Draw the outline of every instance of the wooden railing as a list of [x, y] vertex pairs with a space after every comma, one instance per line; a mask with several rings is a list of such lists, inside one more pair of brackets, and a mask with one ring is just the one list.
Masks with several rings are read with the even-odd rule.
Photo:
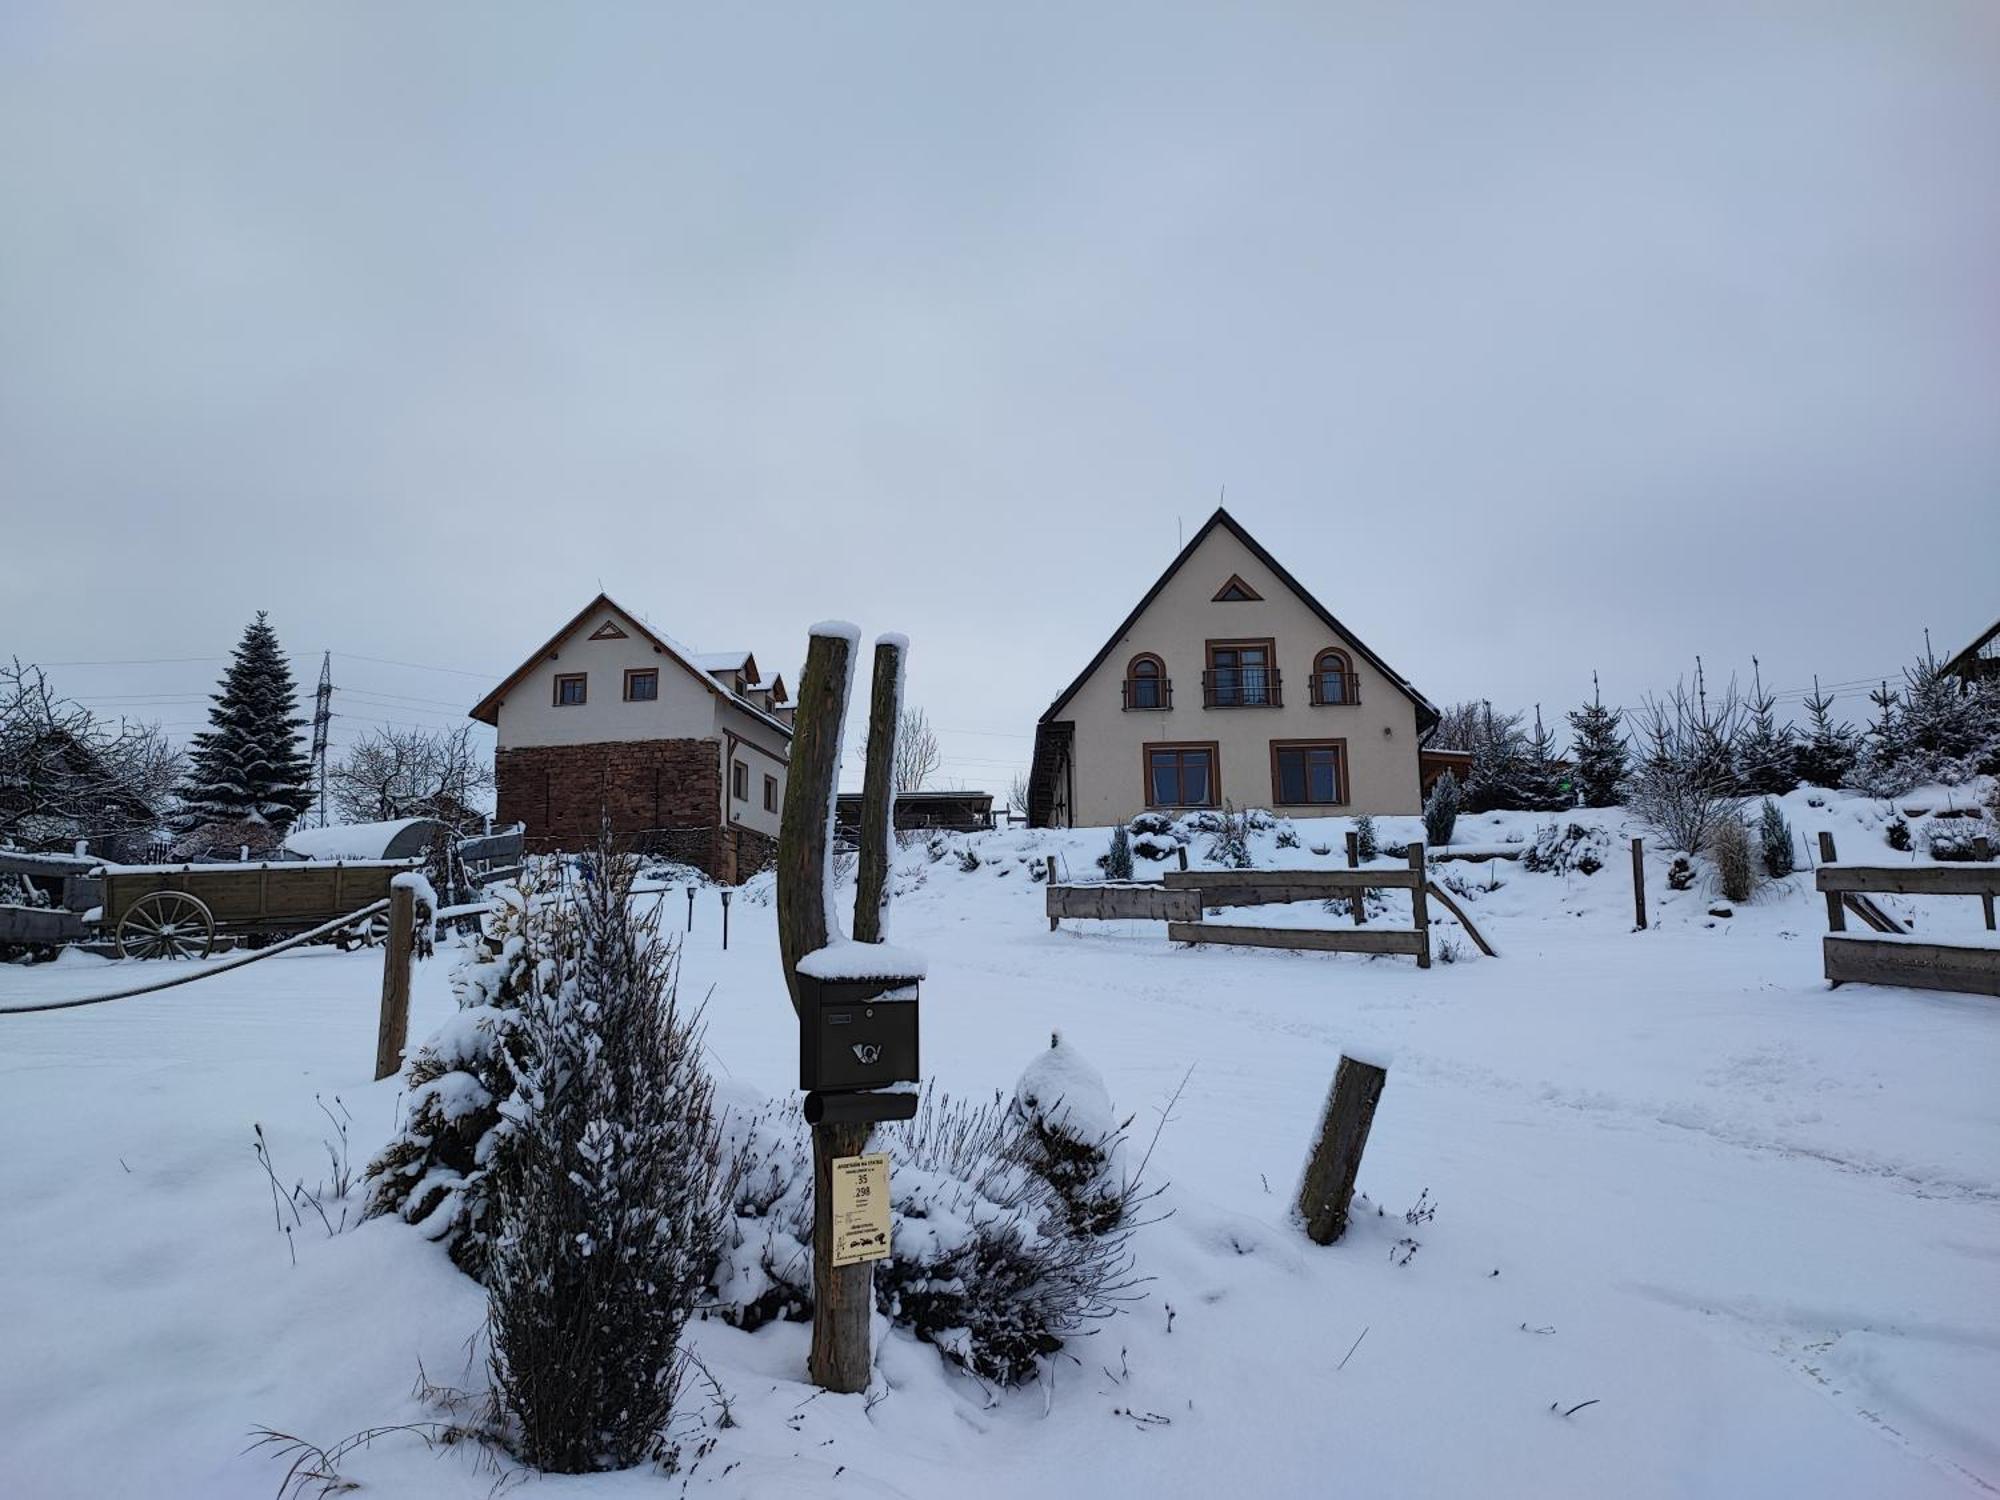
[[[1990, 863], [1991, 851], [1984, 839], [1976, 841], [1976, 863], [1879, 866], [1837, 864], [1832, 836], [1819, 834], [1822, 862], [1815, 875], [1815, 888], [1825, 895], [1829, 930], [1822, 943], [1828, 983], [1860, 982], [2000, 996], [2000, 941], [1937, 942], [1905, 931], [1868, 898], [1873, 893], [1979, 896], [1988, 933], [1996, 930], [1996, 898], [2000, 898], [2000, 867]], [[1850, 934], [1845, 920], [1851, 911], [1876, 930]]]

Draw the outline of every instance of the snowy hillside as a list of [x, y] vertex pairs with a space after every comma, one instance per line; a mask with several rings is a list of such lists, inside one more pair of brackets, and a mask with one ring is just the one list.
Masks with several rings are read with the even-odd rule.
[[[927, 955], [922, 1056], [941, 1088], [980, 1099], [1011, 1090], [1055, 1031], [1095, 1066], [1142, 1148], [1185, 1078], [1151, 1160], [1166, 1215], [1134, 1240], [1144, 1299], [1047, 1363], [1040, 1386], [999, 1392], [952, 1369], [932, 1347], [878, 1327], [878, 1386], [867, 1398], [820, 1395], [804, 1382], [805, 1327], [697, 1325], [692, 1336], [728, 1407], [692, 1381], [679, 1432], [681, 1471], [543, 1481], [574, 1495], [907, 1496], [1326, 1494], [1957, 1496], [2000, 1490], [2000, 1093], [2000, 1004], [1981, 998], [1822, 982], [1823, 905], [1806, 870], [1721, 914], [1704, 872], [1680, 892], [1648, 839], [1649, 930], [1633, 931], [1628, 822], [1617, 809], [1564, 815], [1567, 869], [1536, 872], [1524, 859], [1547, 815], [1463, 816], [1449, 861], [1433, 869], [1500, 954], [1487, 959], [1433, 906], [1441, 963], [1167, 944], [1162, 923], [1046, 922], [1041, 866], [1094, 880], [1108, 830], [950, 835], [902, 849], [894, 869], [896, 941]], [[289, 1225], [251, 1148], [260, 1122], [280, 1179], [327, 1180], [326, 1140], [344, 1114], [357, 1167], [399, 1121], [397, 1084], [370, 1084], [380, 957], [310, 948], [166, 994], [78, 1011], [0, 1018], [0, 1200], [9, 1206], [0, 1248], [0, 1495], [270, 1497], [285, 1469], [246, 1447], [264, 1424], [327, 1445], [365, 1428], [437, 1419], [416, 1380], [479, 1388], [483, 1292], [407, 1224]], [[683, 994], [708, 995], [710, 1060], [733, 1104], [790, 1096], [797, 1056], [765, 877], [736, 896], [724, 953], [716, 894], [702, 889], [684, 947]], [[1360, 1181], [1370, 1207], [1339, 1246], [1316, 1248], [1288, 1221], [1290, 1198], [1340, 1052], [1386, 1058], [1390, 1071]], [[1847, 861], [1923, 860], [1966, 794], [1914, 793], [1897, 806], [1803, 789], [1782, 799], [1803, 864], [1824, 829]], [[497, 1478], [489, 1459], [400, 1432], [342, 1459], [364, 1495], [486, 1496]], [[1342, 867], [1346, 819], [1268, 826], [1250, 840], [1257, 867]], [[79, 958], [0, 972], [0, 1004], [93, 993], [133, 967]], [[1921, 933], [1982, 931], [1975, 899], [1882, 897]], [[413, 1042], [447, 1019], [449, 947], [417, 972]], [[1345, 926], [1352, 917], [1311, 903], [1233, 913], [1230, 921]], [[1417, 819], [1383, 819], [1384, 848], [1422, 836]], [[669, 927], [683, 923], [682, 886], [661, 885]], [[1907, 853], [1885, 842], [1899, 817], [1913, 836]]]

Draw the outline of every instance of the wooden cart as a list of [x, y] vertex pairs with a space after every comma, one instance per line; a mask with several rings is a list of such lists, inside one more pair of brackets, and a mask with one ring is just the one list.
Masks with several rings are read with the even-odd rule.
[[[218, 939], [260, 941], [306, 931], [387, 898], [394, 876], [420, 868], [420, 861], [367, 861], [105, 867], [95, 877], [103, 882], [100, 904], [91, 915], [99, 932], [114, 939], [120, 957], [200, 959], [216, 949]], [[387, 920], [379, 915], [337, 938], [344, 944], [380, 941]]]

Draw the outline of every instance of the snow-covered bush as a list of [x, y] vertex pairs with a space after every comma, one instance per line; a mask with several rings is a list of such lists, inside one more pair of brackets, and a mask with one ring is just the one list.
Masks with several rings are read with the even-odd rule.
[[1186, 843], [1169, 814], [1158, 812], [1145, 812], [1134, 817], [1126, 826], [1131, 838], [1132, 851], [1140, 857], [1151, 860], [1162, 860], [1173, 857]]
[[1356, 847], [1358, 859], [1364, 862], [1373, 860], [1379, 853], [1378, 837], [1373, 815], [1361, 814], [1355, 820]]
[[1118, 1227], [1127, 1217], [1133, 1187], [1122, 1178], [1118, 1159], [1130, 1120], [1117, 1121], [1102, 1075], [1055, 1031], [1047, 1049], [1037, 1054], [1021, 1075], [1009, 1106], [1010, 1116], [1021, 1128], [1019, 1151], [1027, 1166], [1056, 1190], [1076, 1231], [1100, 1235]]
[[1278, 848], [1297, 848], [1301, 843], [1296, 829], [1289, 820], [1282, 820], [1277, 828], [1274, 845]]
[[1603, 829], [1572, 822], [1564, 826], [1552, 821], [1537, 828], [1533, 838], [1521, 856], [1521, 862], [1529, 872], [1565, 875], [1573, 870], [1587, 877], [1603, 868], [1609, 849], [1609, 836]]
[[1241, 816], [1246, 828], [1257, 831], [1269, 831], [1275, 828], [1279, 820], [1268, 809], [1254, 808], [1245, 809]]
[[1670, 890], [1683, 891], [1690, 889], [1694, 883], [1695, 873], [1690, 860], [1684, 855], [1675, 857], [1670, 866], [1667, 876], [1667, 883]]
[[1781, 879], [1791, 874], [1795, 868], [1795, 855], [1792, 829], [1775, 800], [1766, 796], [1761, 805], [1759, 819], [1759, 841], [1766, 873], [1775, 879]]
[[1981, 817], [1933, 820], [1926, 832], [1927, 846], [1932, 859], [1950, 862], [1970, 862], [1977, 859], [1977, 839], [1983, 836], [1989, 839], [1989, 849], [1993, 846], [1992, 830]]
[[1740, 817], [1731, 816], [1717, 825], [1710, 838], [1707, 852], [1715, 868], [1718, 891], [1725, 899], [1736, 902], [1748, 901], [1756, 888], [1757, 873], [1749, 830]]
[[1459, 787], [1453, 772], [1447, 768], [1436, 782], [1424, 803], [1422, 814], [1427, 842], [1433, 848], [1449, 847], [1460, 808]]
[[1210, 860], [1227, 868], [1250, 868], [1253, 862], [1249, 839], [1250, 825], [1248, 813], [1238, 813], [1232, 808], [1226, 808], [1218, 827], [1212, 832], [1206, 853]]
[[531, 860], [519, 885], [494, 888], [495, 909], [484, 918], [481, 935], [449, 980], [460, 1009], [408, 1059], [404, 1074], [406, 1123], [366, 1168], [368, 1217], [395, 1213], [431, 1238], [446, 1241], [453, 1261], [469, 1274], [484, 1280], [493, 1234], [493, 1174], [509, 1151], [514, 1123], [502, 1113], [502, 1103], [514, 1096], [526, 1057], [521, 1012], [558, 971], [572, 936], [560, 903], [549, 899], [554, 865]]
[[1913, 848], [1913, 840], [1909, 824], [1905, 819], [1896, 816], [1885, 827], [1885, 841], [1890, 848], [1899, 852], [1910, 852]]
[[1102, 861], [1107, 879], [1114, 881], [1130, 881], [1133, 877], [1133, 855], [1129, 833], [1123, 825], [1113, 829], [1108, 850]]
[[581, 867], [578, 899], [548, 917], [573, 929], [573, 940], [547, 982], [531, 987], [518, 1019], [523, 1058], [514, 1095], [502, 1105], [513, 1134], [494, 1180], [494, 1235], [488, 1262], [490, 1361], [495, 1398], [520, 1457], [543, 1471], [572, 1473], [629, 1468], [658, 1452], [680, 1385], [679, 1339], [715, 1259], [718, 1235], [717, 1146], [711, 1082], [702, 1065], [700, 1017], [678, 1006], [675, 949], [660, 936], [658, 903], [636, 912], [630, 898], [637, 862], [612, 850], [608, 834]]
[[963, 873], [974, 873], [981, 867], [982, 862], [977, 852], [968, 845], [959, 852], [958, 861], [959, 867]]

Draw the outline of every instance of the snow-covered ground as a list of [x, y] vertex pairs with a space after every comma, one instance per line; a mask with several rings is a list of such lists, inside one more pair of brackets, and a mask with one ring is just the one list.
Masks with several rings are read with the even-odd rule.
[[[946, 1089], [981, 1096], [1010, 1086], [1053, 1028], [1100, 1068], [1142, 1142], [1185, 1075], [1152, 1161], [1173, 1215], [1138, 1236], [1147, 1298], [1054, 1361], [1041, 1389], [992, 1393], [901, 1334], [880, 1338], [874, 1398], [819, 1396], [803, 1382], [806, 1329], [697, 1327], [695, 1343], [730, 1399], [734, 1426], [691, 1384], [680, 1472], [545, 1481], [551, 1494], [771, 1496], [1370, 1494], [1951, 1496], [2000, 1488], [2000, 1001], [1822, 982], [1823, 905], [1804, 874], [1719, 918], [1709, 891], [1668, 892], [1663, 857], [1650, 862], [1651, 931], [1633, 932], [1623, 815], [1576, 814], [1615, 840], [1597, 874], [1536, 875], [1507, 860], [1443, 865], [1499, 954], [1417, 970], [1409, 960], [1167, 945], [1161, 924], [1070, 923], [1051, 934], [1030, 863], [1056, 852], [1081, 879], [1105, 845], [1102, 831], [988, 833], [899, 857], [895, 940], [926, 953], [924, 1065]], [[439, 1249], [396, 1221], [280, 1233], [252, 1139], [260, 1121], [284, 1180], [327, 1178], [321, 1102], [345, 1102], [357, 1168], [395, 1123], [397, 1084], [370, 1084], [380, 959], [305, 949], [196, 985], [103, 1007], [0, 1019], [0, 1496], [271, 1496], [283, 1467], [245, 1449], [260, 1424], [329, 1444], [361, 1428], [429, 1419], [414, 1382], [479, 1383], [466, 1358], [484, 1300]], [[732, 1097], [789, 1090], [796, 1048], [764, 881], [737, 897], [725, 954], [715, 893], [701, 892], [682, 983], [709, 998], [711, 1054]], [[1315, 1248], [1287, 1222], [1288, 1199], [1342, 1049], [1391, 1059], [1360, 1186], [1373, 1205], [1338, 1247]], [[477, 1456], [391, 1433], [343, 1464], [368, 1494], [484, 1497], [496, 1476]], [[75, 959], [0, 972], [0, 1004], [85, 994], [131, 977], [134, 965]], [[1785, 799], [1800, 834], [1833, 828], [1844, 858], [1892, 861], [1875, 803]], [[1299, 823], [1297, 848], [1257, 835], [1258, 863], [1335, 864], [1345, 822]], [[1925, 932], [1980, 930], [1977, 901], [1890, 899]], [[450, 1007], [446, 948], [417, 977], [412, 1035], [424, 1036]], [[1463, 818], [1458, 845], [1508, 847], [1540, 818]], [[1234, 920], [1345, 923], [1313, 905]], [[1402, 1216], [1427, 1188], [1437, 1216], [1412, 1228]], [[1415, 835], [1415, 820], [1383, 819], [1384, 842]]]

